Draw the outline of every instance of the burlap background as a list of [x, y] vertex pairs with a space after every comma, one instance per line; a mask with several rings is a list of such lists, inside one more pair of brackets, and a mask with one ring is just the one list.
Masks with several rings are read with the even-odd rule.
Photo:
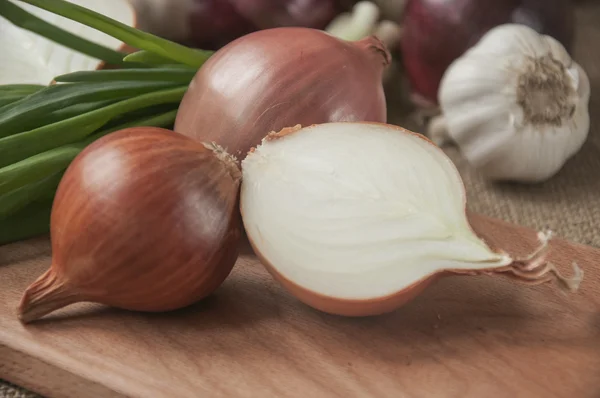
[[[589, 138], [582, 150], [567, 164], [559, 174], [549, 181], [540, 185], [495, 184], [488, 183], [465, 163], [456, 149], [450, 147], [447, 152], [457, 164], [466, 184], [470, 209], [488, 215], [537, 229], [550, 228], [561, 236], [573, 241], [600, 247], [600, 96], [594, 94], [600, 89], [600, 17], [600, 4], [586, 3], [578, 7], [577, 45], [575, 51], [575, 57], [589, 74], [592, 87], [590, 110], [592, 118], [592, 126]], [[0, 381], [0, 398], [34, 398], [40, 396]], [[399, 123], [410, 129], [418, 129], [391, 110], [390, 121]]]

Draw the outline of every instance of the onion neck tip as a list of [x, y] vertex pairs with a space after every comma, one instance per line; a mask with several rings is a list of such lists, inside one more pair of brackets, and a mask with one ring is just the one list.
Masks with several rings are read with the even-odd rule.
[[21, 322], [25, 324], [37, 320], [50, 313], [80, 300], [72, 293], [68, 289], [62, 281], [60, 281], [55, 272], [49, 270], [28, 287], [22, 298], [18, 308], [18, 317]]
[[384, 68], [390, 65], [392, 61], [392, 57], [390, 52], [384, 42], [375, 35], [371, 35], [360, 40], [355, 43], [359, 46], [366, 49], [372, 54], [376, 61], [381, 63]]
[[215, 154], [219, 160], [223, 162], [227, 168], [229, 173], [233, 180], [237, 181], [241, 180], [241, 172], [238, 159], [233, 155], [229, 153], [221, 146], [214, 142], [208, 143], [203, 143], [204, 146]]

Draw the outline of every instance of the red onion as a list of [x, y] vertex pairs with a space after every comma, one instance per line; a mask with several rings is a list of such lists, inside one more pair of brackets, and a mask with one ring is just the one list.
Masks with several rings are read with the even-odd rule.
[[437, 95], [440, 81], [447, 67], [480, 39], [482, 35], [495, 26], [505, 23], [522, 23], [541, 33], [549, 35], [560, 41], [567, 49], [571, 49], [574, 36], [574, 12], [571, 0], [496, 0], [492, 1], [474, 0], [409, 0], [404, 13], [404, 30], [401, 45], [404, 66], [410, 82], [413, 97], [417, 103], [437, 103]]
[[246, 34], [256, 30], [255, 26], [238, 13], [231, 1], [227, 0], [195, 0], [190, 3], [192, 7], [189, 13], [190, 38], [189, 39], [194, 45], [200, 48], [211, 49], [219, 48], [231, 41]]
[[217, 49], [235, 39], [253, 31], [271, 28], [292, 26], [324, 29], [338, 13], [350, 8], [355, 0], [130, 0], [135, 7], [140, 29], [170, 39], [205, 49]]
[[335, 2], [331, 0], [289, 0], [285, 1], [277, 0], [228, 0], [244, 18], [252, 23], [257, 29], [265, 29], [278, 27], [295, 26], [323, 29], [334, 17], [338, 12]]
[[194, 0], [190, 15], [191, 37], [193, 44], [202, 48], [219, 48], [235, 39], [253, 31], [281, 27], [304, 27], [318, 29], [324, 29], [327, 25], [341, 10], [335, 0], [198, 0]]
[[304, 125], [338, 121], [386, 121], [386, 104], [382, 81], [382, 73], [391, 56], [379, 39], [372, 37], [353, 42], [341, 40], [320, 30], [301, 28], [276, 28], [252, 33], [234, 41], [215, 53], [198, 71], [181, 103], [175, 124], [175, 131], [203, 142], [216, 142], [233, 155], [242, 157], [271, 131], [299, 124]]

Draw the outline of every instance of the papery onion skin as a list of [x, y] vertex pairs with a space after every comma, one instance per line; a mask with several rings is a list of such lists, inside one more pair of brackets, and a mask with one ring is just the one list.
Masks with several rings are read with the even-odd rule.
[[451, 63], [471, 47], [490, 29], [503, 23], [520, 23], [528, 26], [540, 33], [552, 36], [561, 42], [569, 52], [573, 45], [575, 24], [574, 9], [571, 0], [500, 0], [492, 1], [470, 0], [409, 0], [406, 6], [403, 21], [403, 33], [401, 43], [402, 61], [407, 74], [413, 99], [418, 105], [433, 106], [437, 104], [437, 100], [439, 85], [445, 71]]
[[26, 323], [73, 302], [90, 301], [128, 310], [145, 311], [167, 311], [187, 306], [211, 294], [228, 276], [237, 258], [242, 226], [238, 206], [241, 173], [235, 161], [226, 154], [168, 130], [149, 127], [122, 130], [105, 136], [84, 149], [68, 168], [57, 190], [51, 217], [52, 264], [49, 270], [26, 290], [20, 306], [20, 318]]
[[369, 37], [356, 42], [345, 42], [319, 30], [303, 28], [276, 28], [251, 33], [229, 44], [214, 54], [198, 71], [181, 103], [175, 125], [175, 131], [203, 142], [215, 142], [240, 159], [269, 132], [297, 124], [306, 125], [337, 121], [364, 121], [385, 122], [387, 117], [385, 95], [382, 84], [382, 72], [391, 60], [389, 52], [377, 38]]

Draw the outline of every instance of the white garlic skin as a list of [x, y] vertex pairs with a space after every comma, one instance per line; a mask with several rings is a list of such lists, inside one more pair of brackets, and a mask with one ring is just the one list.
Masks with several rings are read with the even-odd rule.
[[[505, 24], [492, 29], [474, 46], [453, 63], [447, 70], [442, 80], [439, 93], [439, 100], [450, 138], [457, 144], [467, 161], [492, 180], [508, 180], [524, 182], [541, 182], [555, 175], [569, 159], [581, 148], [587, 137], [589, 129], [588, 105], [590, 94], [590, 83], [584, 70], [572, 60], [565, 48], [556, 40], [546, 35], [541, 35], [527, 26], [514, 24]], [[518, 93], [527, 92], [529, 99], [533, 98], [534, 90], [518, 89], [523, 77], [536, 61], [553, 65], [564, 72], [555, 75], [554, 84], [558, 81], [564, 83], [563, 98], [564, 107], [553, 122], [532, 121], [519, 101], [524, 97]], [[541, 95], [550, 106], [558, 104], [551, 100], [552, 96]], [[545, 106], [545, 111], [550, 112], [552, 108]]]

